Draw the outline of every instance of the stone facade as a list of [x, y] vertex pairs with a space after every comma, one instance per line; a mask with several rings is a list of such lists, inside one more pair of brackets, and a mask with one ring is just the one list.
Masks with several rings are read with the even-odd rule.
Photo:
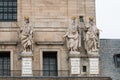
[[[20, 58], [21, 58], [19, 54], [21, 53], [22, 49], [19, 37], [19, 26], [21, 26], [23, 22], [24, 16], [29, 16], [31, 22], [32, 21], [34, 24], [34, 35], [33, 33], [34, 42], [33, 49], [34, 47], [33, 54], [33, 60], [32, 65], [33, 63], [32, 69], [35, 71], [42, 71], [43, 69], [43, 52], [45, 51], [54, 52], [52, 51], [57, 51], [57, 65], [58, 70], [63, 71], [69, 71], [69, 57], [76, 57], [76, 56], [80, 58], [81, 56], [81, 60], [82, 64], [87, 66], [88, 68], [89, 66], [89, 60], [85, 54], [86, 53], [84, 49], [81, 49], [82, 54], [83, 52], [83, 56], [81, 55], [68, 55], [68, 51], [65, 44], [65, 40], [63, 39], [63, 35], [64, 35], [66, 30], [70, 23], [70, 20], [72, 16], [76, 16], [79, 21], [79, 16], [83, 16], [84, 18], [84, 22], [86, 23], [88, 22], [88, 18], [91, 16], [95, 17], [95, 0], [17, 0], [17, 22], [0, 22], [0, 51], [10, 51], [11, 63], [11, 70], [21, 70], [21, 63], [22, 63]], [[87, 73], [82, 72], [82, 69], [81, 72], [82, 74], [89, 75], [89, 70], [87, 67]]]
[[102, 77], [104, 78], [100, 77], [76, 77], [78, 78], [72, 77], [43, 77], [45, 78], [39, 77], [0, 77], [1, 80], [44, 80], [42, 79], [47, 80], [60, 80], [58, 79], [65, 80], [72, 80], [70, 79], [75, 80], [79, 80], [77, 79], [82, 80], [113, 80], [111, 78], [107, 77]]

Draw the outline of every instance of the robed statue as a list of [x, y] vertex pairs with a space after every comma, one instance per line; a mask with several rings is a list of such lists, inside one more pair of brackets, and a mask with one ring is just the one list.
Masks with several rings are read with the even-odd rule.
[[78, 30], [79, 32], [78, 27], [76, 20], [76, 17], [72, 17], [72, 22], [70, 26], [68, 28], [66, 34], [62, 37], [66, 38], [67, 47], [69, 51], [78, 51], [78, 49], [81, 45], [81, 41], [79, 40], [81, 40], [79, 36], [79, 34]]
[[95, 23], [93, 17], [90, 17], [89, 20], [88, 24], [86, 25], [86, 29], [85, 42], [85, 48], [88, 54], [89, 53], [92, 51], [98, 51], [99, 45], [99, 29], [97, 28]]
[[33, 48], [33, 24], [30, 22], [29, 17], [24, 17], [24, 22], [22, 27], [20, 27], [20, 35], [21, 43], [23, 47], [23, 52], [32, 52]]

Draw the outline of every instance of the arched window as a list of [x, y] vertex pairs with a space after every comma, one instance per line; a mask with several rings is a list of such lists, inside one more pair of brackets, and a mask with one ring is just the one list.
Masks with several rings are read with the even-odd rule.
[[119, 68], [120, 68], [120, 54], [116, 54], [115, 56], [114, 54], [114, 58], [115, 66]]

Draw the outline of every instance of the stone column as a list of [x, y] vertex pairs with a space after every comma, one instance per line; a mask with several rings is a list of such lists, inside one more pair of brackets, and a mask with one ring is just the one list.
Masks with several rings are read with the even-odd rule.
[[22, 74], [20, 75], [25, 76], [32, 76], [33, 75], [32, 70], [32, 62], [33, 58], [32, 60], [33, 56], [32, 52], [22, 52], [20, 55], [22, 59], [22, 67], [21, 71], [22, 69]]

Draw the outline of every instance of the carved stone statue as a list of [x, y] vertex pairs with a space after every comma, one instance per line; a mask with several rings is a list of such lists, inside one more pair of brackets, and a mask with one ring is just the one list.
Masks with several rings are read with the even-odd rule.
[[92, 51], [98, 51], [99, 45], [99, 30], [96, 26], [94, 21], [92, 17], [90, 17], [89, 20], [88, 24], [86, 25], [86, 29], [85, 42], [85, 48], [88, 54], [89, 53]]
[[22, 52], [32, 52], [33, 40], [33, 24], [30, 23], [29, 18], [30, 17], [24, 17], [24, 23], [20, 30], [20, 33], [21, 43], [23, 47], [24, 51]]
[[72, 17], [72, 22], [71, 26], [69, 26], [67, 31], [65, 35], [62, 37], [66, 38], [67, 46], [68, 50], [71, 51], [77, 51], [79, 46], [81, 45], [78, 43], [82, 41], [79, 41], [79, 37], [80, 39], [78, 32], [78, 27], [76, 23], [76, 17], [74, 17], [73, 19]]

